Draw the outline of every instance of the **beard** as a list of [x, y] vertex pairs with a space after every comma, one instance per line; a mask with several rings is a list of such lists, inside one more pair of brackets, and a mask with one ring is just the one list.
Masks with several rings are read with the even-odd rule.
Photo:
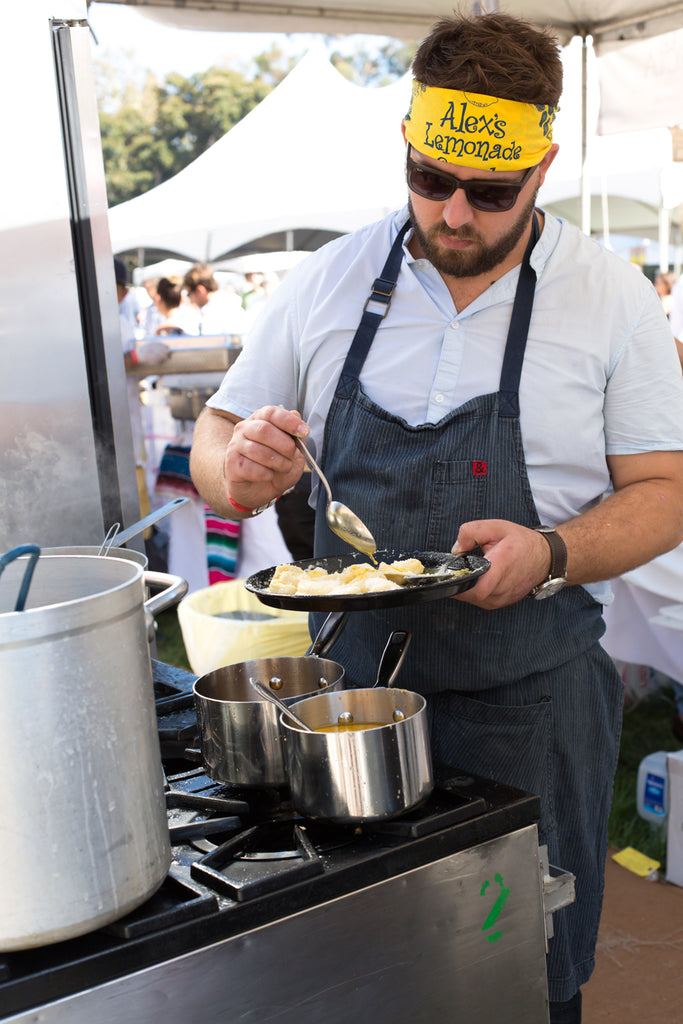
[[[441, 274], [458, 278], [476, 277], [493, 270], [504, 261], [517, 245], [527, 229], [536, 203], [537, 189], [521, 210], [518, 217], [506, 233], [497, 239], [494, 243], [487, 245], [479, 232], [471, 226], [452, 229], [444, 221], [433, 225], [424, 231], [417, 221], [410, 195], [408, 201], [408, 206], [415, 234], [424, 255]], [[476, 242], [474, 246], [465, 251], [457, 251], [443, 247], [439, 242], [439, 236], [446, 236]]]

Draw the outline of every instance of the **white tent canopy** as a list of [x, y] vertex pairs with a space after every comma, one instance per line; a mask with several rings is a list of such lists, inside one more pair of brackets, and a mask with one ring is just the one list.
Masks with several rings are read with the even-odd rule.
[[[353, 86], [331, 66], [322, 48], [313, 48], [272, 92], [222, 138], [176, 176], [152, 190], [110, 210], [110, 231], [115, 254], [140, 249], [152, 249], [196, 260], [215, 261], [228, 254], [259, 250], [256, 240], [269, 235], [261, 250], [315, 248], [323, 241], [377, 219], [404, 202], [403, 143], [399, 123], [409, 104], [410, 84], [408, 76], [387, 87], [375, 89]], [[304, 234], [314, 236], [304, 245]]]
[[[372, 33], [406, 39], [421, 39], [437, 18], [452, 15], [454, 0], [433, 0], [425, 6], [410, 0], [299, 0], [295, 4], [280, 0], [181, 0], [115, 0], [122, 3], [133, 3], [143, 14], [162, 23], [186, 29], [239, 32]], [[591, 35], [597, 48], [602, 49], [627, 41], [647, 38], [683, 27], [683, 0], [574, 0], [553, 0], [552, 5], [545, 0], [480, 0], [479, 7], [488, 10], [494, 8], [552, 28], [563, 46], [575, 35]]]

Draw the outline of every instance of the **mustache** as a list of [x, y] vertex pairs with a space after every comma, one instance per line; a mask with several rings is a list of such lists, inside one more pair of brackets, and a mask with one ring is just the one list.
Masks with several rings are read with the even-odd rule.
[[435, 237], [440, 236], [450, 237], [465, 241], [481, 241], [481, 237], [478, 232], [470, 228], [451, 228], [444, 221], [439, 225], [435, 225], [430, 229], [430, 233]]

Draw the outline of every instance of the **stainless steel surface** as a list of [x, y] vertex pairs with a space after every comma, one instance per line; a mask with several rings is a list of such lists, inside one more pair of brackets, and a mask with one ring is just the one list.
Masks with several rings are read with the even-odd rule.
[[24, 612], [11, 612], [24, 560], [11, 563], [0, 578], [0, 659], [2, 666], [0, 728], [3, 738], [4, 783], [11, 795], [11, 811], [0, 824], [0, 951], [40, 946], [93, 930], [124, 915], [147, 898], [164, 879], [171, 860], [150, 662], [143, 610], [143, 569], [125, 559], [78, 556], [51, 556], [38, 559]]
[[[253, 677], [250, 677], [249, 681], [254, 690], [258, 694], [264, 699], [269, 701], [297, 728], [307, 731], [312, 731], [308, 725], [291, 709], [282, 701], [276, 695], [273, 691]], [[282, 685], [281, 680], [277, 680], [280, 687]]]
[[60, 1001], [6, 1019], [11, 1024], [118, 1024], [125, 1019], [140, 1024], [187, 1024], [191, 1021], [296, 1024], [348, 1024], [349, 1020], [379, 1024], [441, 1024], [458, 1021], [464, 1024], [548, 1024], [548, 1013], [537, 829], [528, 827], [272, 923]]
[[[285, 739], [285, 757], [292, 802], [297, 810], [306, 817], [344, 823], [378, 820], [395, 816], [425, 800], [433, 790], [433, 775], [427, 725], [426, 702], [422, 695], [399, 689], [385, 689], [380, 687], [320, 694], [297, 703], [297, 713], [313, 729], [337, 723], [341, 714], [350, 711], [356, 723], [387, 723], [380, 727], [356, 731], [326, 732], [303, 732], [290, 726], [284, 718], [280, 719]], [[393, 720], [397, 708], [406, 716], [403, 720]]]
[[[85, 0], [56, 0], [49, 4], [17, 4], [7, 11], [6, 41], [0, 68], [5, 132], [11, 138], [22, 138], [20, 157], [4, 162], [3, 195], [12, 197], [0, 214], [0, 303], [3, 313], [0, 329], [0, 483], [0, 550], [31, 540], [43, 546], [74, 543], [95, 543], [103, 536], [104, 522], [117, 517], [129, 522], [140, 515], [107, 218], [107, 206]], [[67, 145], [48, 15], [71, 22], [64, 30], [72, 43], [73, 61], [59, 54], [60, 69], [69, 80], [70, 120], [80, 134], [80, 154]], [[81, 289], [88, 286], [93, 320], [98, 326], [99, 342], [85, 355], [93, 335], [84, 331]], [[91, 243], [92, 258], [83, 277], [75, 262], [74, 237], [78, 233]], [[71, 223], [70, 187], [77, 180], [80, 218], [76, 226]], [[65, 153], [68, 147], [71, 165], [78, 164], [73, 175], [67, 174]], [[98, 427], [93, 427], [93, 401], [97, 404]], [[21, 104], [9, 101], [21, 93]]]
[[251, 676], [260, 680], [282, 679], [283, 686], [276, 692], [287, 705], [325, 689], [336, 690], [343, 686], [344, 672], [341, 664], [315, 656], [257, 659], [222, 667], [197, 679], [193, 687], [202, 759], [207, 772], [215, 780], [248, 787], [283, 786], [288, 784], [278, 712], [272, 704], [256, 698], [249, 681]]
[[[225, 372], [234, 362], [242, 349], [240, 336], [202, 336], [201, 347], [193, 346], [185, 348], [178, 347], [182, 343], [177, 339], [173, 342], [174, 346], [166, 360], [159, 364], [147, 365], [141, 362], [133, 370], [132, 375], [141, 378], [152, 375], [164, 378], [169, 375], [180, 374], [197, 374], [211, 372]], [[167, 342], [171, 339], [155, 339]], [[212, 339], [215, 343], [211, 344]]]
[[328, 481], [302, 439], [294, 436], [295, 443], [304, 456], [306, 460], [319, 477], [324, 486], [327, 495], [326, 518], [330, 529], [344, 541], [359, 551], [372, 555], [377, 550], [377, 545], [370, 531], [360, 518], [345, 505], [333, 499]]

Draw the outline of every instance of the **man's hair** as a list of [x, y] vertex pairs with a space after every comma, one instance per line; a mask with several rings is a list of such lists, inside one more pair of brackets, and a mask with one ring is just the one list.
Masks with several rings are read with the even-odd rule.
[[183, 281], [180, 277], [172, 276], [174, 277], [162, 277], [157, 284], [157, 293], [164, 304], [169, 308], [175, 308], [179, 306], [181, 301]]
[[479, 15], [461, 15], [440, 19], [420, 45], [412, 62], [412, 73], [419, 82], [432, 87], [456, 89], [527, 103], [557, 105], [562, 91], [562, 65], [558, 44], [549, 31], [538, 28], [525, 21], [500, 13]]
[[188, 272], [184, 275], [184, 285], [188, 292], [192, 291], [200, 285], [204, 286], [207, 292], [213, 292], [218, 290], [218, 285], [215, 279], [211, 265], [204, 263], [199, 263], [192, 266]]

